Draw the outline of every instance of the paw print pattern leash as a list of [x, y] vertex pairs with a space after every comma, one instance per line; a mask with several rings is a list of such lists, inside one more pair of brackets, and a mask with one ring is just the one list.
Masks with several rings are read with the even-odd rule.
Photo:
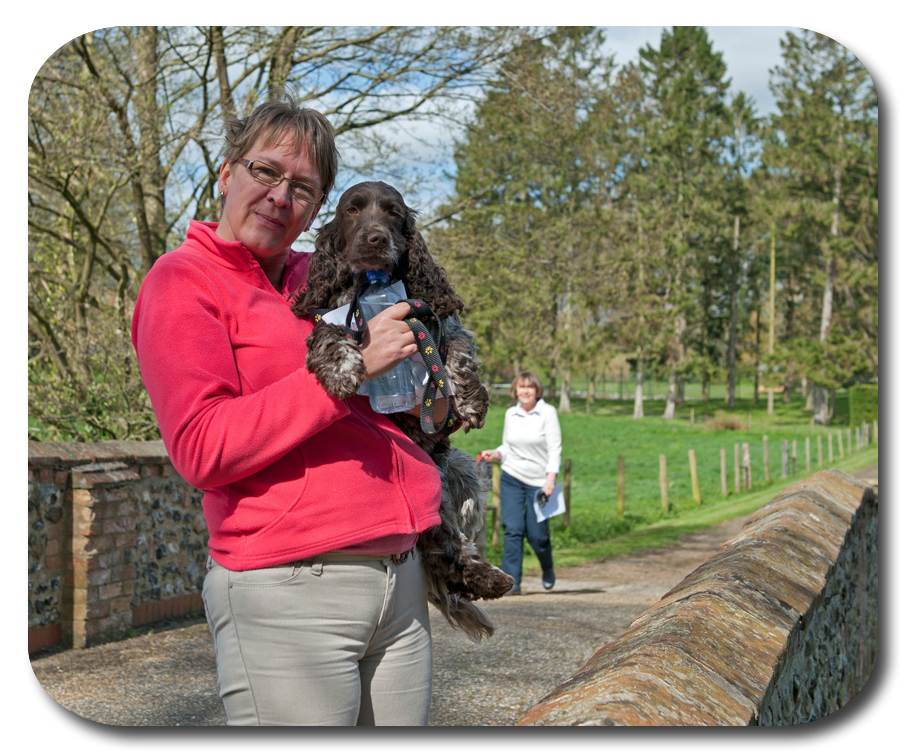
[[[415, 299], [402, 300], [411, 307], [411, 315], [404, 319], [414, 333], [419, 352], [429, 373], [429, 377], [421, 403], [420, 427], [425, 434], [446, 436], [455, 429], [455, 418], [451, 405], [448, 388], [448, 380], [444, 367], [446, 356], [446, 337], [444, 328], [437, 316], [425, 302]], [[348, 310], [346, 322], [347, 336], [360, 343], [364, 335], [366, 324], [359, 301], [359, 295], [365, 288], [365, 284], [356, 294]], [[434, 406], [438, 390], [447, 401], [447, 415], [441, 424], [436, 425], [434, 421]], [[435, 319], [439, 333], [439, 342], [435, 342], [423, 321]], [[354, 319], [357, 329], [350, 327]]]

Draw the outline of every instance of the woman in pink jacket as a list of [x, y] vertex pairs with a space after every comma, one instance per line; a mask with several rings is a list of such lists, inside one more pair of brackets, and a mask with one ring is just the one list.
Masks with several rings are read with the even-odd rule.
[[[431, 644], [424, 579], [412, 550], [419, 532], [439, 523], [440, 482], [434, 463], [386, 418], [371, 411], [367, 396], [340, 401], [327, 394], [305, 367], [306, 339], [313, 325], [292, 315], [288, 299], [307, 281], [307, 254], [291, 251], [291, 243], [310, 227], [334, 183], [338, 163], [332, 128], [324, 116], [288, 101], [272, 101], [227, 126], [227, 148], [218, 179], [223, 211], [218, 223], [191, 222], [184, 245], [157, 260], [142, 286], [133, 318], [132, 339], [169, 456], [183, 479], [204, 491], [203, 507], [209, 532], [209, 566], [202, 593], [216, 649], [219, 691], [231, 725], [426, 725], [431, 695]], [[368, 375], [381, 374], [417, 351], [412, 333], [403, 320], [409, 309], [402, 303], [371, 321], [362, 352]]]

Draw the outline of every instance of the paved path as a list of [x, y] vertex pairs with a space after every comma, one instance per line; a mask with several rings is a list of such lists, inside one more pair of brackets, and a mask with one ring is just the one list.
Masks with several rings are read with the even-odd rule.
[[[430, 724], [438, 726], [510, 726], [549, 691], [572, 676], [597, 650], [624, 632], [632, 621], [691, 571], [715, 554], [724, 542], [741, 530], [742, 518], [685, 537], [670, 547], [559, 570], [556, 589], [545, 593], [540, 584], [524, 577], [524, 594], [484, 604], [499, 628], [494, 638], [477, 645], [449, 627], [432, 609], [434, 648], [434, 693]], [[214, 657], [207, 625], [200, 623], [79, 651], [72, 650], [34, 660], [31, 665], [43, 687], [58, 703], [85, 718], [112, 725], [193, 726], [224, 725], [225, 715], [216, 693]], [[874, 466], [854, 474], [875, 483], [878, 469]]]

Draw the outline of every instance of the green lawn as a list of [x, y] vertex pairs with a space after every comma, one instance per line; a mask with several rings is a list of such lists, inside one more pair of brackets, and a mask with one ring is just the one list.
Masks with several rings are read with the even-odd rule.
[[[565, 528], [563, 516], [554, 520], [551, 527], [557, 563], [563, 566], [670, 543], [682, 535], [755, 510], [795, 480], [807, 475], [805, 442], [810, 442], [811, 474], [819, 470], [817, 439], [822, 443], [822, 467], [836, 467], [848, 472], [877, 462], [877, 444], [859, 452], [852, 430], [852, 451], [848, 453], [847, 399], [838, 400], [836, 417], [830, 426], [812, 428], [802, 400], [786, 404], [776, 399], [774, 418], [767, 417], [765, 400], [755, 406], [752, 400], [739, 400], [739, 407], [732, 412], [719, 399], [706, 402], [690, 400], [678, 408], [674, 422], [661, 419], [664, 402], [646, 401], [644, 419], [633, 421], [631, 401], [598, 400], [588, 415], [584, 400], [575, 400], [570, 413], [559, 415], [563, 434], [563, 459], [571, 461], [570, 522]], [[500, 443], [504, 413], [510, 399], [495, 397], [484, 428], [467, 434], [459, 432], [452, 437], [454, 445], [474, 455], [481, 449], [495, 447]], [[749, 445], [752, 465], [752, 487], [735, 492], [733, 460], [735, 443], [742, 453], [745, 442]], [[797, 444], [797, 473], [782, 479], [782, 440]], [[662, 508], [659, 474], [659, 454], [666, 455], [669, 503], [667, 515]], [[617, 456], [625, 457], [625, 507], [622, 519], [617, 508], [618, 481]], [[699, 506], [692, 497], [688, 450], [695, 450], [701, 501]], [[722, 448], [726, 451], [728, 496], [721, 497], [720, 458]], [[738, 429], [719, 429], [715, 425], [721, 417], [738, 421]], [[500, 563], [501, 546], [493, 547], [488, 539], [488, 560]], [[767, 436], [770, 480], [765, 479], [763, 436]], [[538, 566], [527, 545], [526, 571]], [[833, 461], [828, 458], [830, 435], [832, 439]], [[839, 448], [840, 431], [843, 453]]]

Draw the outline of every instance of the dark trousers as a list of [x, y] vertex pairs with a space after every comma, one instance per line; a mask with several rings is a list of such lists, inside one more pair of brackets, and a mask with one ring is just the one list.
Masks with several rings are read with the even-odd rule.
[[530, 486], [502, 471], [500, 483], [501, 520], [504, 531], [503, 555], [501, 569], [514, 578], [516, 587], [520, 585], [521, 581], [523, 557], [523, 541], [525, 536], [538, 559], [541, 567], [545, 571], [553, 569], [553, 562], [548, 520], [537, 523], [533, 502], [540, 487]]

